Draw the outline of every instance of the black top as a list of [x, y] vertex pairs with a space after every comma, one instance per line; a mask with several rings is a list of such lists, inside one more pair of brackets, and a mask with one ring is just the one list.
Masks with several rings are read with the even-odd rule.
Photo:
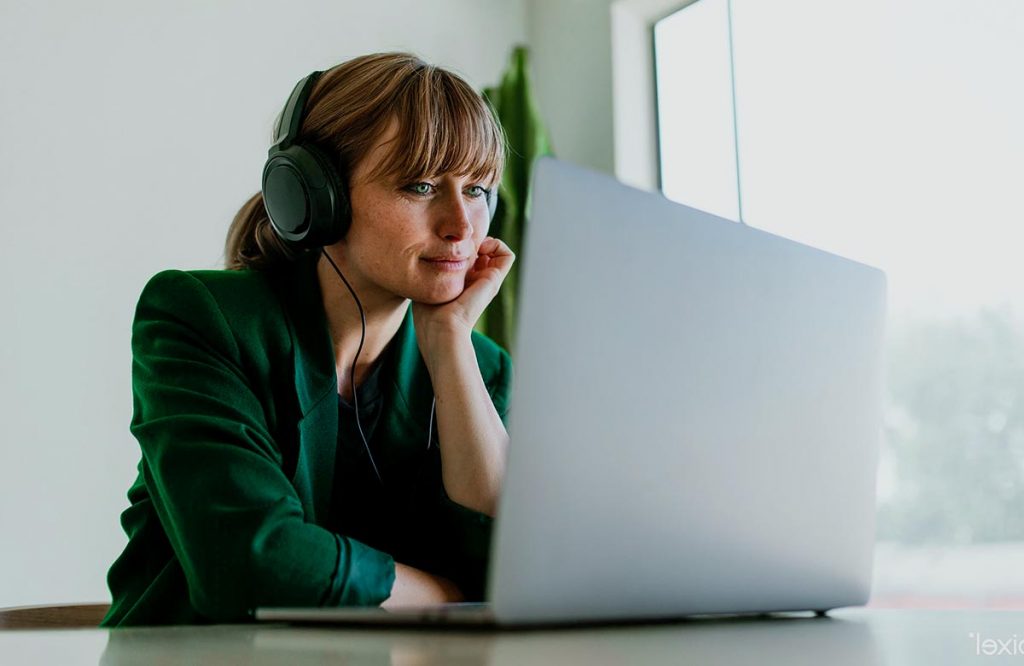
[[357, 389], [360, 425], [382, 480], [378, 480], [357, 426], [355, 405], [338, 396], [339, 421], [336, 467], [329, 520], [329, 528], [390, 554], [399, 562], [438, 572], [444, 569], [444, 564], [429, 556], [424, 557], [424, 544], [437, 542], [437, 537], [424, 531], [423, 526], [431, 523], [430, 517], [438, 508], [442, 492], [439, 449], [436, 440], [436, 424], [428, 451], [426, 439], [399, 447], [389, 447], [374, 435], [382, 413], [393, 407], [387, 404], [380, 387], [380, 376], [390, 376], [394, 345], [389, 345], [363, 383]]

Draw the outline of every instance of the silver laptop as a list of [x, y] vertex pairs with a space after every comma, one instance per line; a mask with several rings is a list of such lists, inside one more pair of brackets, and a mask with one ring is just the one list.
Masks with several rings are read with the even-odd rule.
[[662, 620], [694, 615], [820, 610], [865, 603], [869, 597], [874, 539], [875, 479], [881, 429], [882, 354], [886, 280], [882, 271], [625, 186], [610, 178], [545, 157], [536, 163], [531, 220], [523, 254], [514, 397], [509, 426], [511, 441], [502, 497], [495, 523], [486, 603], [393, 611], [371, 608], [261, 608], [256, 619], [271, 621], [413, 624], [428, 622], [524, 625]]

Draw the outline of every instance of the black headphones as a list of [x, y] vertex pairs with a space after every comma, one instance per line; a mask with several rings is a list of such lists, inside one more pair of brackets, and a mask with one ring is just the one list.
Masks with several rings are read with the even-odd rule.
[[[315, 82], [323, 72], [315, 71], [298, 82], [285, 105], [274, 142], [269, 150], [262, 177], [262, 194], [272, 227], [278, 236], [294, 247], [301, 249], [313, 249], [333, 244], [345, 236], [351, 223], [351, 209], [346, 181], [335, 165], [336, 161], [314, 143], [298, 141], [305, 105]], [[488, 195], [489, 216], [492, 220], [497, 206], [496, 185]]]

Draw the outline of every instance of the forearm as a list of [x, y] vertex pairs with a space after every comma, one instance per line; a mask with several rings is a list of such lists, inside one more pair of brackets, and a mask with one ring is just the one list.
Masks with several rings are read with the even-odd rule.
[[408, 606], [424, 606], [441, 603], [463, 601], [462, 592], [448, 579], [396, 562], [394, 583], [389, 597], [379, 605], [386, 609]]
[[435, 391], [437, 422], [442, 464], [442, 481], [449, 497], [461, 505], [493, 517], [504, 474], [508, 435], [484, 384], [470, 337], [466, 335], [452, 335], [439, 339], [426, 360]]

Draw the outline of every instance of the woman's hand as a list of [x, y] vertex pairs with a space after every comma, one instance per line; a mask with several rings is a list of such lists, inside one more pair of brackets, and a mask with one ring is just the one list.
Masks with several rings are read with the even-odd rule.
[[494, 517], [504, 474], [506, 454], [509, 438], [483, 379], [471, 337], [472, 330], [483, 311], [497, 293], [515, 258], [510, 249], [500, 240], [488, 237], [481, 243], [475, 263], [467, 273], [463, 292], [452, 301], [438, 305], [425, 305], [414, 302], [412, 306], [418, 345], [430, 376], [435, 395], [442, 481], [449, 498], [464, 507]]
[[412, 304], [417, 337], [421, 352], [427, 358], [438, 339], [453, 335], [457, 337], [468, 336], [486, 307], [497, 294], [515, 259], [515, 255], [505, 243], [498, 239], [487, 236], [479, 247], [476, 260], [467, 273], [464, 290], [455, 300], [439, 305], [430, 305], [419, 303]]
[[432, 605], [442, 603], [463, 601], [464, 597], [458, 587], [448, 579], [396, 562], [395, 567], [395, 578], [390, 597], [380, 604], [384, 609], [404, 607]]

